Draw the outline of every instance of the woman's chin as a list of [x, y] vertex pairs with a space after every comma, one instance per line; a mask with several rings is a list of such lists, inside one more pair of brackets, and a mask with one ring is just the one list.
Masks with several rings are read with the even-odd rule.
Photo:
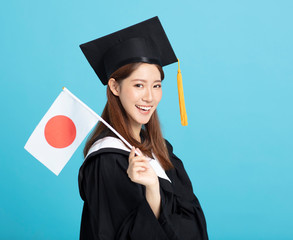
[[144, 125], [148, 123], [150, 119], [151, 116], [149, 117], [146, 118], [146, 117], [138, 119], [137, 120], [136, 122], [142, 125]]
[[152, 116], [153, 112], [152, 112], [147, 115], [136, 115], [135, 117], [131, 117], [131, 118], [135, 124], [143, 125], [147, 124], [150, 120], [151, 116]]
[[148, 120], [140, 121], [140, 124], [143, 125], [147, 124], [149, 122], [150, 118]]

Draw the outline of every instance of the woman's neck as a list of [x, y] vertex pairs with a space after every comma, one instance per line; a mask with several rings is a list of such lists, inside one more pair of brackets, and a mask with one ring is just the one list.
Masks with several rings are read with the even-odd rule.
[[141, 142], [140, 132], [141, 132], [142, 125], [132, 125], [132, 128], [133, 138], [139, 142]]

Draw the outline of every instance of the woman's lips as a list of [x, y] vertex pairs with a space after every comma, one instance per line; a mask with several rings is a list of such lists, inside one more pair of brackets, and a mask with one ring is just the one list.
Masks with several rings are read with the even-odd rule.
[[144, 114], [148, 114], [149, 113], [151, 108], [153, 107], [151, 106], [145, 106], [139, 105], [135, 105], [139, 111], [140, 113]]

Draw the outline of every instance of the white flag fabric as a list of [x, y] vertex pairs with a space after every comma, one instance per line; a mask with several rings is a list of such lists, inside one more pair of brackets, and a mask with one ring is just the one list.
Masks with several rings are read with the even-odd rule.
[[58, 176], [75, 151], [90, 131], [99, 120], [98, 115], [96, 114], [87, 106], [76, 97], [67, 89], [63, 87], [63, 91], [59, 95], [40, 122], [37, 126], [28, 140], [24, 148], [38, 160], [42, 163], [55, 174]]

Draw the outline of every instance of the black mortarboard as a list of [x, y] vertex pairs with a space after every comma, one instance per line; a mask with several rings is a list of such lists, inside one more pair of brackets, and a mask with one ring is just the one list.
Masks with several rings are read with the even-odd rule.
[[[170, 43], [158, 17], [157, 16], [147, 20], [102, 37], [80, 45], [80, 47], [85, 56], [103, 84], [107, 85], [109, 79], [112, 73], [121, 67], [129, 63], [142, 62], [161, 65], [162, 67], [178, 61]], [[187, 119], [184, 100], [182, 80], [180, 69], [179, 67], [177, 78], [181, 119], [182, 125], [187, 125]]]
[[164, 66], [178, 61], [158, 17], [154, 17], [147, 20], [113, 33], [94, 40], [80, 45], [80, 47], [90, 64], [104, 85], [106, 85], [111, 74], [120, 67], [129, 63], [138, 62], [155, 63]]

